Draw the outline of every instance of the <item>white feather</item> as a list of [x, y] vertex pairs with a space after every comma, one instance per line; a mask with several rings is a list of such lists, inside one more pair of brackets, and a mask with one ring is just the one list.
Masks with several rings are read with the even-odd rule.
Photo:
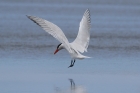
[[72, 52], [70, 47], [69, 44], [69, 43], [66, 37], [60, 28], [56, 25], [44, 19], [38, 17], [32, 16], [26, 16], [30, 19], [45, 30], [47, 32], [50, 34], [60, 42], [64, 44], [65, 48], [71, 53]]
[[74, 49], [75, 49], [82, 53], [85, 51], [87, 52], [88, 44], [89, 46], [90, 34], [90, 19], [91, 21], [90, 17], [90, 13], [89, 9], [87, 9], [84, 14], [82, 20], [81, 20], [78, 34], [76, 38], [71, 44], [72, 47], [73, 45]]
[[73, 60], [74, 59], [79, 59], [90, 58], [88, 57], [83, 55], [78, 52], [84, 53], [82, 52], [87, 51], [88, 45], [89, 45], [90, 35], [90, 31], [89, 33], [90, 27], [90, 12], [88, 8], [85, 12], [83, 17], [80, 23], [79, 32], [76, 39], [71, 43], [69, 43], [66, 37], [60, 28], [56, 25], [44, 19], [38, 17], [32, 16], [27, 16], [27, 17], [38, 25], [42, 28], [47, 32], [50, 34], [64, 45], [64, 47], [70, 54]]

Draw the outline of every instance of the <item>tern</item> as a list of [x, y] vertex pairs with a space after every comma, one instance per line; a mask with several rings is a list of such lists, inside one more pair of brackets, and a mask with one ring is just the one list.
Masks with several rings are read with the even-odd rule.
[[76, 60], [77, 59], [79, 59], [90, 58], [90, 57], [82, 55], [81, 53], [87, 52], [88, 44], [89, 46], [90, 34], [90, 30], [91, 22], [90, 13], [89, 9], [87, 9], [84, 14], [80, 23], [79, 30], [78, 34], [76, 38], [73, 42], [69, 43], [69, 42], [62, 30], [56, 25], [51, 22], [48, 21], [44, 19], [34, 16], [27, 15], [27, 17], [38, 25], [44, 30], [47, 32], [59, 41], [60, 43], [57, 47], [56, 51], [53, 53], [56, 54], [59, 50], [64, 49], [66, 49], [69, 53], [71, 57], [71, 63], [69, 67], [73, 67]]

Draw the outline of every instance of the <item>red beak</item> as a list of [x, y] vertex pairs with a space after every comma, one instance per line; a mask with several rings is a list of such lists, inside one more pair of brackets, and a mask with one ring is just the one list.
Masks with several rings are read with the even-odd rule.
[[53, 53], [55, 54], [60, 50], [56, 49], [57, 50]]

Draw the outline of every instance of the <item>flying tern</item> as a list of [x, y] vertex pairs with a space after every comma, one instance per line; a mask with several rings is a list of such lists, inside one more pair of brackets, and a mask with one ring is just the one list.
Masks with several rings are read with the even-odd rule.
[[69, 53], [71, 57], [71, 63], [69, 67], [73, 67], [76, 60], [77, 59], [91, 58], [86, 56], [85, 56], [80, 53], [82, 53], [87, 52], [88, 44], [89, 46], [90, 34], [90, 28], [91, 22], [90, 13], [89, 9], [87, 9], [84, 14], [80, 23], [79, 30], [78, 34], [76, 38], [73, 42], [69, 43], [69, 42], [62, 30], [56, 25], [51, 22], [50, 22], [46, 20], [35, 16], [31, 16], [27, 15], [27, 17], [38, 25], [43, 29], [50, 34], [59, 41], [61, 42], [57, 47], [56, 51], [53, 53], [56, 54], [59, 50], [64, 49], [66, 49]]

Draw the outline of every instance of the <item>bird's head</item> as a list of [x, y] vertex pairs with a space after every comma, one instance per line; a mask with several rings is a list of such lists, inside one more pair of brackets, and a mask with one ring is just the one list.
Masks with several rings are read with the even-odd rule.
[[60, 43], [57, 47], [57, 48], [54, 53], [55, 54], [60, 50], [64, 48], [62, 43]]

